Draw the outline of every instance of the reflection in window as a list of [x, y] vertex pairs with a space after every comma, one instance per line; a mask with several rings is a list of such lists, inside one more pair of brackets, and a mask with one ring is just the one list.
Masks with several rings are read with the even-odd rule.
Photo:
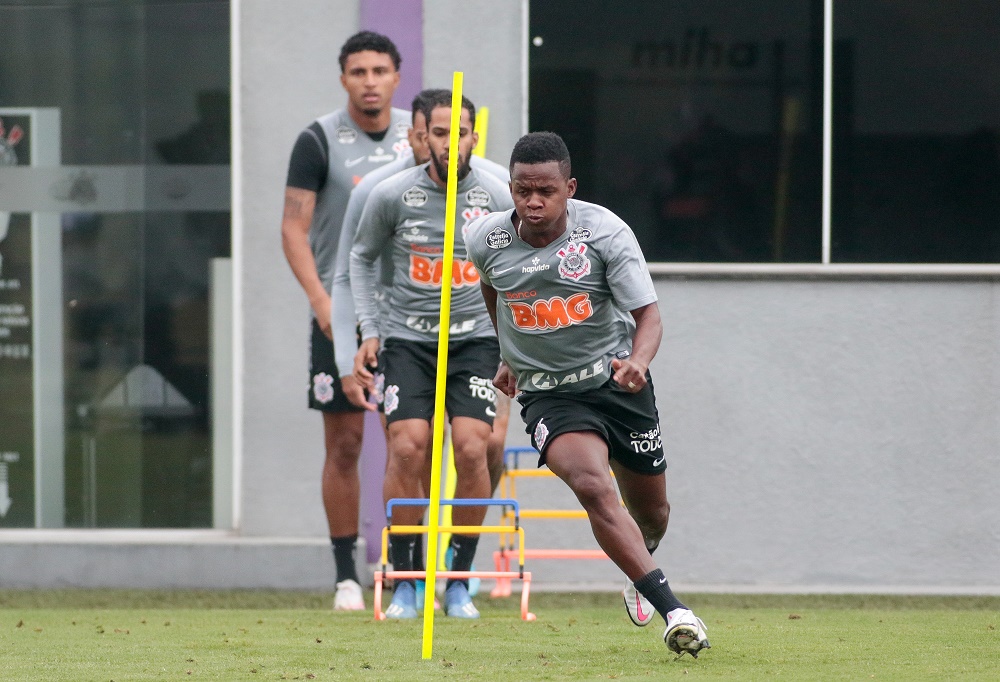
[[229, 2], [218, 0], [179, 2], [133, 0], [118, 3], [4, 2], [0, 34], [0, 107], [57, 108], [61, 122], [61, 161], [66, 165], [109, 167], [143, 178], [125, 210], [108, 203], [93, 179], [108, 169], [82, 170], [73, 182], [47, 181], [43, 193], [81, 205], [79, 211], [62, 215], [62, 299], [65, 303], [63, 351], [65, 384], [65, 525], [80, 527], [206, 527], [212, 525], [212, 462], [209, 402], [209, 266], [211, 259], [230, 255], [230, 213], [220, 197], [228, 197], [230, 152], [229, 87]]
[[818, 261], [820, 257], [821, 51], [815, 13], [822, 10], [809, 0], [776, 5], [773, 13], [756, 3], [738, 6], [720, 0], [659, 3], [562, 2], [558, 0], [531, 4], [530, 128], [554, 130], [567, 139], [580, 187], [577, 197], [606, 205], [631, 224], [649, 261]]
[[993, 2], [932, 3], [877, 0], [850, 0], [835, 8], [836, 67], [842, 71], [835, 94], [833, 224], [833, 258], [842, 261], [933, 262], [997, 262], [1000, 258], [1000, 48], [1000, 17]]

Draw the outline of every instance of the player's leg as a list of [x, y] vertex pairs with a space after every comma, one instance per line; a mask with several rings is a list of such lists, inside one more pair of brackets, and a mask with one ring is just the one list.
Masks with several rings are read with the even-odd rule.
[[[630, 514], [637, 524], [643, 537], [646, 548], [650, 555], [654, 553], [666, 529], [669, 511], [665, 490], [665, 477], [664, 473], [652, 474], [641, 474], [631, 471], [616, 460], [612, 458], [611, 467], [615, 474], [621, 496]], [[651, 604], [635, 587], [633, 582], [627, 578], [623, 593], [623, 600], [630, 618], [635, 625], [644, 626], [652, 622], [655, 612]]]
[[487, 464], [489, 472], [491, 496], [496, 490], [504, 470], [504, 454], [506, 438], [509, 422], [511, 400], [506, 394], [497, 392], [496, 411], [491, 432], [487, 444]]
[[[648, 385], [636, 395], [613, 389], [606, 392], [599, 404], [605, 424], [610, 445], [611, 462], [623, 500], [641, 535], [644, 547], [651, 556], [664, 535], [669, 517], [669, 506], [666, 495], [665, 474], [666, 464], [651, 378], [647, 375]], [[696, 657], [700, 650], [709, 647], [706, 628], [701, 620], [674, 595], [661, 571], [657, 570], [637, 580], [632, 577], [623, 594], [629, 615], [636, 624], [643, 625], [638, 611], [644, 597], [665, 618], [667, 625], [663, 640], [671, 650], [679, 654], [687, 652]]]
[[336, 581], [337, 587], [334, 603], [334, 610], [362, 610], [364, 606], [356, 566], [356, 557], [359, 521], [360, 485], [358, 470], [363, 431], [363, 414], [352, 412], [323, 412], [325, 450], [326, 454], [322, 472], [322, 497], [328, 524], [337, 574]]
[[546, 461], [550, 469], [570, 487], [587, 512], [595, 537], [603, 549], [667, 623], [664, 640], [675, 653], [689, 652], [696, 656], [700, 649], [708, 646], [703, 625], [672, 592], [662, 571], [656, 566], [646, 548], [641, 531], [632, 516], [620, 506], [614, 484], [608, 471], [607, 444], [596, 432], [568, 432], [552, 438], [545, 450]]
[[[496, 393], [492, 385], [492, 377], [499, 355], [499, 347], [494, 337], [473, 339], [456, 343], [451, 346], [446, 401], [450, 421], [456, 476], [455, 498], [489, 498], [492, 494], [489, 468], [487, 464], [487, 443], [491, 435], [495, 413]], [[465, 579], [452, 579], [447, 582], [445, 597], [445, 611], [448, 616], [475, 618], [479, 615], [469, 596], [469, 581]], [[451, 569], [457, 571], [471, 571], [480, 535], [453, 533], [450, 544], [452, 558]], [[487, 507], [483, 506], [453, 507], [452, 518], [455, 525], [481, 525], [485, 518]]]
[[634, 582], [656, 568], [644, 544], [641, 532], [629, 513], [619, 505], [618, 494], [608, 468], [608, 447], [601, 435], [592, 431], [571, 431], [551, 437], [545, 448], [545, 461], [551, 471], [569, 486], [587, 513], [595, 538], [614, 563]]
[[332, 345], [313, 320], [310, 343], [310, 370], [309, 407], [320, 411], [323, 417], [324, 445], [325, 454], [321, 480], [322, 497], [336, 568], [336, 591], [334, 602], [334, 610], [363, 610], [364, 605], [355, 562], [359, 523], [359, 508], [360, 488], [358, 470], [362, 441], [364, 421], [363, 411], [353, 406], [342, 392], [333, 357]]
[[[384, 372], [384, 411], [387, 423], [387, 459], [383, 491], [384, 502], [397, 498], [423, 497], [427, 449], [434, 398], [434, 349], [425, 344], [390, 339], [386, 340], [379, 362]], [[414, 580], [396, 580], [392, 602], [385, 613], [389, 618], [416, 618], [417, 612]], [[418, 534], [390, 534], [390, 554], [395, 570], [414, 570], [414, 550]], [[422, 507], [399, 506], [393, 509], [392, 521], [394, 525], [419, 525], [423, 514]]]

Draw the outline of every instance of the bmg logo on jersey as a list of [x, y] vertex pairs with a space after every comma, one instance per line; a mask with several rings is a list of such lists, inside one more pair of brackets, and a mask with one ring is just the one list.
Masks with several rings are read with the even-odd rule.
[[509, 303], [514, 325], [520, 329], [527, 330], [537, 330], [556, 329], [581, 323], [593, 315], [593, 309], [589, 297], [589, 293], [577, 293], [565, 299], [557, 296], [547, 300], [537, 300], [531, 303]]
[[647, 453], [656, 451], [662, 448], [662, 442], [660, 434], [660, 428], [658, 424], [656, 427], [647, 431], [641, 433], [632, 431], [630, 434], [630, 443], [636, 453]]
[[[437, 258], [430, 258], [420, 255], [410, 254], [410, 277], [413, 282], [422, 286], [440, 287], [443, 275], [443, 259]], [[479, 274], [472, 262], [458, 259], [454, 259], [453, 263], [452, 282], [454, 287], [461, 287], [478, 285], [480, 280]]]

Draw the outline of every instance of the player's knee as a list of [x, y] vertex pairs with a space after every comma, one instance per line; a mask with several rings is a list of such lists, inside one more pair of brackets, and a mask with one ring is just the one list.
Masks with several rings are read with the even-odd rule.
[[347, 429], [340, 438], [333, 434], [326, 439], [326, 456], [331, 463], [340, 468], [356, 466], [359, 461], [362, 443], [362, 432], [355, 433]]
[[478, 472], [484, 468], [486, 461], [486, 443], [478, 439], [467, 439], [460, 443], [456, 443], [454, 449], [454, 461], [457, 472]]
[[641, 531], [644, 538], [648, 541], [653, 541], [657, 542], [662, 538], [666, 531], [669, 515], [669, 503], [655, 508], [643, 509], [641, 513], [632, 515]]
[[618, 501], [614, 486], [609, 476], [599, 474], [595, 472], [574, 472], [567, 482], [582, 505], [589, 511], [608, 506], [617, 505]]
[[422, 477], [425, 472], [426, 448], [421, 444], [408, 439], [395, 439], [393, 445], [388, 454], [387, 468], [395, 473], [416, 477]]

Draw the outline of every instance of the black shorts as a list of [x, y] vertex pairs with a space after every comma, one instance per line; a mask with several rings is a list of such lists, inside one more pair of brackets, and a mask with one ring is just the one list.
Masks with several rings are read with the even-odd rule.
[[609, 456], [630, 470], [642, 474], [659, 474], [666, 470], [666, 465], [651, 377], [646, 373], [647, 384], [639, 393], [629, 393], [611, 379], [598, 388], [582, 393], [559, 391], [522, 392], [516, 397], [522, 406], [521, 415], [534, 446], [540, 452], [539, 467], [545, 463], [545, 448], [556, 436], [570, 432], [592, 431], [598, 433], [608, 444]]
[[[437, 343], [412, 341], [390, 338], [385, 340], [379, 359], [379, 366], [384, 373], [383, 406], [387, 422], [414, 418], [432, 421], [436, 393]], [[471, 417], [492, 425], [495, 414], [496, 392], [492, 384], [499, 361], [499, 346], [495, 337], [481, 337], [449, 343], [445, 405], [449, 417]]]
[[343, 392], [334, 358], [333, 343], [322, 332], [317, 322], [314, 318], [311, 323], [310, 352], [310, 375], [308, 390], [308, 403], [310, 408], [330, 413], [360, 412], [364, 409], [351, 404]]

